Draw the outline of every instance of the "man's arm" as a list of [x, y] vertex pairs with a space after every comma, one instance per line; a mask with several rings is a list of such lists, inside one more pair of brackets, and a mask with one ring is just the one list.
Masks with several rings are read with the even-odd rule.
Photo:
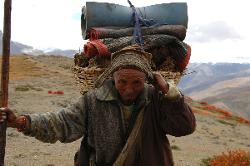
[[159, 73], [155, 72], [154, 75], [156, 81], [155, 86], [158, 91], [156, 93], [155, 99], [157, 100], [156, 103], [158, 103], [159, 107], [158, 118], [159, 116], [159, 123], [161, 127], [163, 130], [164, 134], [169, 134], [175, 136], [183, 136], [189, 134], [190, 134], [195, 131], [196, 126], [196, 122], [195, 117], [191, 109], [188, 104], [184, 101], [184, 97], [170, 79], [168, 83]]
[[23, 132], [25, 135], [34, 137], [39, 140], [43, 142], [55, 143], [57, 141], [63, 142], [65, 143], [74, 141], [78, 139], [84, 135], [86, 131], [86, 116], [87, 108], [86, 103], [87, 98], [86, 94], [80, 98], [79, 101], [70, 107], [61, 110], [56, 112], [51, 112], [40, 114], [36, 114], [26, 115], [28, 120], [28, 124]]
[[184, 101], [184, 97], [182, 94], [179, 99], [175, 100], [169, 99], [162, 95], [160, 95], [160, 98], [161, 102], [159, 112], [160, 110], [160, 125], [162, 128], [165, 134], [169, 134], [175, 136], [182, 136], [190, 134], [194, 132], [196, 127], [196, 122], [195, 117], [191, 109], [188, 104]]

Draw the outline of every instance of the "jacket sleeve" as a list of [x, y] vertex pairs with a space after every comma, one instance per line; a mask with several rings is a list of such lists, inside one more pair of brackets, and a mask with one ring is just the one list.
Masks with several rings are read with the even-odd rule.
[[164, 133], [165, 134], [169, 134], [175, 136], [182, 136], [190, 134], [194, 132], [196, 127], [196, 120], [190, 106], [185, 102], [184, 97], [175, 86], [170, 86], [170, 92], [173, 94], [166, 94], [158, 93], [159, 109], [159, 119], [160, 125]]
[[80, 98], [79, 101], [70, 107], [61, 110], [56, 112], [51, 112], [40, 114], [35, 114], [27, 115], [27, 116], [30, 121], [30, 125], [24, 132], [24, 134], [35, 138], [43, 142], [55, 143], [57, 141], [64, 142], [62, 143], [72, 142], [82, 137], [86, 132], [86, 125], [87, 103], [87, 96], [86, 94]]

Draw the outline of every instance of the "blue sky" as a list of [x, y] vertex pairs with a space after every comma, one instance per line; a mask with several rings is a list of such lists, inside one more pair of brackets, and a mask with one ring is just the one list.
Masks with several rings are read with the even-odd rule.
[[[250, 15], [249, 4], [248, 0], [233, 0], [229, 1], [223, 0], [187, 0], [188, 5], [189, 25], [185, 42], [189, 43], [192, 47], [192, 51], [191, 62], [246, 62], [250, 63], [250, 53], [248, 47], [250, 40], [250, 23], [248, 17]], [[27, 44], [39, 49], [57, 48], [64, 49], [77, 49], [82, 48], [85, 42], [81, 36], [80, 20], [81, 8], [87, 2], [82, 0], [25, 0], [12, 0], [13, 7], [12, 12], [12, 40]], [[150, 0], [145, 1], [137, 0], [130, 0], [137, 7], [155, 4], [156, 1]], [[3, 16], [3, 10], [0, 10], [0, 30], [2, 30]], [[184, 2], [179, 0], [171, 1], [166, 1], [158, 0], [157, 3]], [[119, 4], [128, 6], [127, 1], [119, 1]], [[1, 9], [3, 9], [4, 0], [0, 0]], [[118, 1], [110, 0], [110, 3], [116, 3]], [[106, 2], [108, 1], [103, 1], [97, 0], [100, 2]]]

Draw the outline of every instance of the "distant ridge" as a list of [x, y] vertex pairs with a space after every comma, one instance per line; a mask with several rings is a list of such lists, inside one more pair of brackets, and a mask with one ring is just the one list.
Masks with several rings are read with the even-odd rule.
[[[77, 54], [77, 50], [66, 50], [56, 49], [56, 48], [49, 51], [45, 51], [33, 48], [32, 46], [27, 45], [17, 42], [11, 41], [11, 46], [10, 51], [11, 55], [15, 55], [26, 54], [37, 56], [38, 55], [58, 55], [62, 56], [73, 57], [76, 52]], [[0, 56], [2, 53], [2, 39], [3, 33], [4, 32], [0, 31]]]
[[250, 111], [249, 113], [250, 105], [250, 63], [243, 64], [235, 63], [219, 63], [215, 64], [209, 63], [191, 63], [188, 68], [190, 72], [195, 71], [191, 74], [187, 75], [183, 77], [179, 84], [180, 89], [187, 95], [196, 100], [206, 101], [211, 104], [228, 109], [235, 113], [236, 115], [243, 116], [250, 119]]

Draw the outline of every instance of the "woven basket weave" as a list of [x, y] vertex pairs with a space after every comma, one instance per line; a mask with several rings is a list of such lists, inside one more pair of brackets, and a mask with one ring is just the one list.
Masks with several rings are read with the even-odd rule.
[[181, 72], [177, 70], [176, 71], [176, 66], [173, 59], [170, 57], [166, 57], [165, 61], [161, 64], [162, 65], [158, 67], [158, 72], [160, 72], [163, 77], [167, 80], [169, 80], [170, 79], [174, 81], [174, 82], [176, 86], [179, 82], [184, 73], [185, 72]]
[[[106, 68], [102, 68], [97, 66], [93, 66], [93, 64], [89, 65], [86, 67], [81, 67], [76, 64], [74, 68], [73, 69], [75, 77], [75, 81], [76, 80], [80, 87], [80, 92], [83, 94], [89, 90], [95, 88], [94, 86], [95, 84], [96, 79], [103, 73]], [[158, 69], [158, 70], [166, 80], [172, 79], [176, 85], [177, 85], [184, 73], [182, 72], [176, 71], [174, 61], [172, 58], [168, 57]]]
[[173, 80], [176, 86], [178, 84], [180, 80], [183, 75], [183, 73], [179, 72], [164, 71], [159, 71], [163, 77], [167, 80]]
[[75, 77], [75, 79], [79, 85], [80, 87], [80, 92], [83, 94], [89, 90], [94, 88], [94, 86], [95, 82], [99, 75], [101, 75], [105, 69], [106, 68], [92, 67], [83, 67], [75, 66], [73, 69]]

